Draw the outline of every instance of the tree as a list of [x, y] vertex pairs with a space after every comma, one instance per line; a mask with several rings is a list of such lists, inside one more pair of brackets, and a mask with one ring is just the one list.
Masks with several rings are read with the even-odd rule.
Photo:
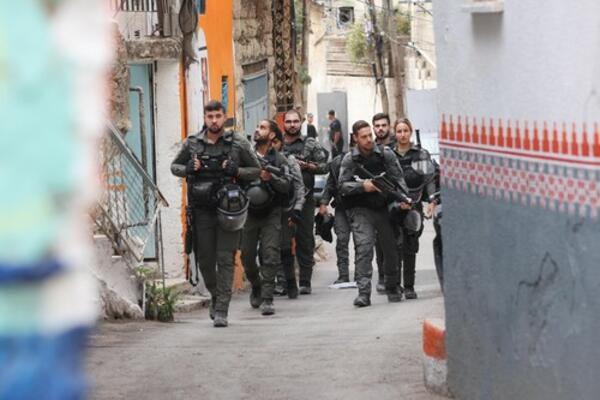
[[379, 87], [382, 105], [382, 109], [384, 113], [389, 113], [389, 103], [387, 90], [385, 82], [385, 77], [384, 62], [383, 58], [384, 54], [384, 40], [382, 31], [378, 27], [376, 14], [374, 0], [368, 0], [368, 6], [372, 27], [371, 35], [371, 40], [375, 48], [375, 64], [374, 71], [376, 83]]

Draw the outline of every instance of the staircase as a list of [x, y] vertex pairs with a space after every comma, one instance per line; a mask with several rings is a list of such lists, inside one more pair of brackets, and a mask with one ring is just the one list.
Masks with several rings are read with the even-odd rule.
[[355, 76], [364, 77], [373, 77], [372, 68], [370, 64], [366, 63], [357, 64], [352, 62], [348, 53], [346, 46], [346, 36], [329, 36], [327, 39], [327, 56], [326, 60], [327, 64], [327, 75]]
[[[102, 304], [105, 317], [137, 317], [142, 315], [141, 310], [142, 285], [133, 278], [135, 268], [143, 263], [145, 247], [153, 235], [161, 207], [169, 205], [160, 191], [115, 127], [109, 122], [100, 146], [100, 161], [103, 192], [91, 216], [94, 223], [94, 240], [96, 251], [96, 262], [92, 270], [100, 282]], [[159, 253], [159, 263], [163, 255]], [[139, 314], [134, 308], [139, 307]]]

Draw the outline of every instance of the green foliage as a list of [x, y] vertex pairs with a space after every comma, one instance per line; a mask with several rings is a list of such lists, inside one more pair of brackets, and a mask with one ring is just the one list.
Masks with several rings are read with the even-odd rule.
[[174, 319], [175, 308], [179, 299], [179, 293], [175, 292], [172, 288], [165, 288], [157, 286], [156, 282], [146, 283], [146, 295], [145, 318], [149, 320], [157, 320], [163, 322], [172, 322]]
[[307, 85], [311, 83], [312, 79], [308, 72], [308, 66], [304, 65], [297, 64], [297, 71], [299, 82], [303, 85]]
[[139, 265], [138, 267], [134, 268], [133, 272], [135, 277], [138, 281], [142, 283], [146, 281], [146, 280], [153, 279], [155, 278], [157, 274], [154, 268], [144, 265]]
[[354, 63], [359, 63], [363, 62], [368, 59], [371, 53], [371, 49], [367, 40], [367, 36], [361, 23], [355, 23], [350, 30], [348, 35], [346, 44], [346, 48], [350, 56], [351, 61]]
[[410, 35], [411, 27], [409, 16], [404, 13], [400, 12], [396, 15], [397, 33], [399, 35], [408, 36]]

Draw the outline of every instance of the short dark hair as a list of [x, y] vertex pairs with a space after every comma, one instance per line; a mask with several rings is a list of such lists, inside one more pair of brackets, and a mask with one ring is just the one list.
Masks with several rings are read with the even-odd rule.
[[271, 132], [275, 133], [275, 138], [280, 141], [283, 141], [283, 136], [282, 132], [277, 123], [273, 120], [265, 120], [269, 123], [270, 129], [269, 127], [270, 131]]
[[359, 130], [366, 127], [370, 127], [369, 123], [367, 121], [361, 120], [357, 120], [352, 126], [352, 132], [354, 135], [358, 134]]
[[223, 111], [223, 113], [226, 113], [226, 110], [224, 106], [220, 101], [216, 100], [210, 100], [204, 107], [204, 113], [215, 111]]
[[386, 119], [388, 123], [389, 126], [390, 122], [391, 124], [389, 115], [386, 113], [378, 113], [374, 115], [372, 119], [372, 123], [374, 124], [376, 120]]
[[300, 120], [302, 120], [302, 117], [299, 112], [295, 109], [291, 109], [287, 111], [286, 111], [284, 115], [284, 120], [286, 115], [293, 113], [297, 115]]
[[333, 110], [329, 110], [328, 115], [333, 116], [335, 116], [335, 110], [331, 109]]

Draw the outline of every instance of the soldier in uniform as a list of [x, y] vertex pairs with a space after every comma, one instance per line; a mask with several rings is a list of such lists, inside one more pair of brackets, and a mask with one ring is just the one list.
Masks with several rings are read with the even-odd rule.
[[[291, 215], [296, 226], [295, 240], [296, 244], [296, 255], [300, 269], [299, 274], [299, 294], [308, 294], [312, 293], [311, 284], [312, 271], [314, 264], [314, 254], [315, 242], [313, 230], [316, 204], [313, 195], [315, 174], [323, 174], [327, 172], [327, 157], [325, 151], [314, 138], [302, 138], [300, 134], [301, 122], [301, 117], [296, 110], [290, 110], [285, 114], [284, 121], [285, 132], [283, 153], [294, 155], [301, 169], [306, 193], [305, 202], [300, 215], [295, 213]], [[288, 260], [284, 260], [284, 269], [291, 267], [285, 264]]]
[[187, 138], [171, 165], [171, 170], [174, 175], [186, 178], [188, 189], [188, 208], [192, 217], [193, 247], [196, 261], [206, 286], [211, 295], [210, 315], [214, 320], [214, 327], [224, 327], [228, 325], [228, 310], [231, 297], [234, 268], [234, 254], [239, 245], [241, 232], [248, 211], [244, 207], [244, 193], [232, 184], [238, 181], [249, 182], [258, 178], [260, 173], [260, 165], [250, 143], [242, 136], [233, 132], [225, 132], [224, 127], [226, 116], [224, 107], [220, 102], [212, 100], [204, 108], [204, 118], [206, 129]]
[[[294, 236], [296, 227], [294, 221], [300, 219], [302, 215], [302, 211], [305, 201], [305, 189], [301, 169], [293, 154], [286, 155], [290, 171], [294, 193], [292, 202], [287, 209], [282, 212], [281, 257], [281, 264], [279, 268], [278, 267], [276, 293], [283, 295], [287, 294], [288, 298], [293, 299], [297, 298], [298, 294], [298, 288], [294, 266], [294, 257], [292, 251], [292, 239]], [[277, 151], [281, 151], [283, 147], [283, 140], [276, 137], [272, 140], [272, 145]]]
[[[421, 220], [423, 216], [423, 200], [428, 200], [427, 195], [436, 193], [436, 186], [434, 180], [435, 167], [427, 150], [421, 148], [420, 144], [414, 145], [411, 141], [413, 130], [411, 122], [405, 118], [397, 121], [394, 125], [394, 130], [396, 138], [396, 146], [394, 150], [401, 168], [413, 202], [413, 210], [419, 213]], [[405, 226], [401, 227], [402, 238], [398, 247], [399, 269], [399, 282], [402, 277], [403, 292], [406, 299], [417, 299], [417, 294], [414, 289], [416, 261], [416, 257], [419, 247], [419, 238], [422, 233], [423, 227], [421, 223], [420, 228], [416, 231], [409, 229]]]
[[[370, 306], [373, 249], [375, 244], [375, 240], [379, 240], [384, 256], [385, 279], [388, 301], [397, 302], [401, 300], [397, 285], [397, 259], [395, 233], [388, 210], [391, 193], [382, 192], [371, 178], [384, 173], [389, 181], [396, 187], [407, 190], [401, 171], [394, 153], [388, 148], [374, 145], [371, 128], [367, 122], [361, 120], [353, 124], [352, 131], [355, 147], [342, 160], [339, 182], [339, 190], [350, 217], [355, 247], [355, 276], [359, 294], [354, 301], [354, 306], [361, 307]], [[401, 202], [403, 208], [411, 206]]]
[[[249, 200], [249, 215], [242, 234], [241, 256], [247, 278], [253, 287], [250, 296], [250, 303], [253, 308], [261, 307], [261, 315], [271, 315], [275, 313], [273, 302], [273, 296], [276, 272], [281, 263], [280, 252], [280, 238], [282, 226], [282, 207], [287, 205], [290, 187], [289, 168], [286, 158], [271, 146], [272, 141], [275, 137], [282, 141], [282, 134], [274, 121], [264, 120], [259, 123], [254, 135], [255, 150], [262, 167], [259, 180], [251, 183], [247, 188], [247, 193]], [[256, 261], [260, 241], [261, 262], [260, 273]]]
[[395, 135], [391, 131], [391, 122], [388, 114], [384, 113], [378, 113], [373, 116], [372, 120], [373, 128], [376, 138], [376, 144], [381, 145], [387, 146], [393, 149], [395, 145]]
[[[377, 145], [388, 147], [393, 150], [395, 146], [395, 134], [390, 134], [391, 128], [391, 122], [388, 114], [384, 113], [377, 113], [372, 118], [373, 129], [376, 137], [375, 139]], [[385, 277], [383, 265], [383, 256], [380, 245], [376, 241], [376, 259], [378, 270], [378, 279], [376, 287], [377, 292], [384, 295], [386, 292], [384, 281]]]
[[[336, 253], [338, 273], [338, 277], [334, 282], [334, 284], [349, 282], [350, 278], [349, 271], [349, 244], [351, 228], [349, 219], [341, 197], [339, 193], [338, 184], [341, 165], [345, 152], [336, 156], [329, 164], [329, 173], [326, 184], [320, 202], [319, 214], [326, 215], [328, 212], [328, 205], [333, 198], [332, 206], [335, 210], [334, 226], [334, 230], [336, 237]], [[351, 148], [353, 143], [351, 139]]]

